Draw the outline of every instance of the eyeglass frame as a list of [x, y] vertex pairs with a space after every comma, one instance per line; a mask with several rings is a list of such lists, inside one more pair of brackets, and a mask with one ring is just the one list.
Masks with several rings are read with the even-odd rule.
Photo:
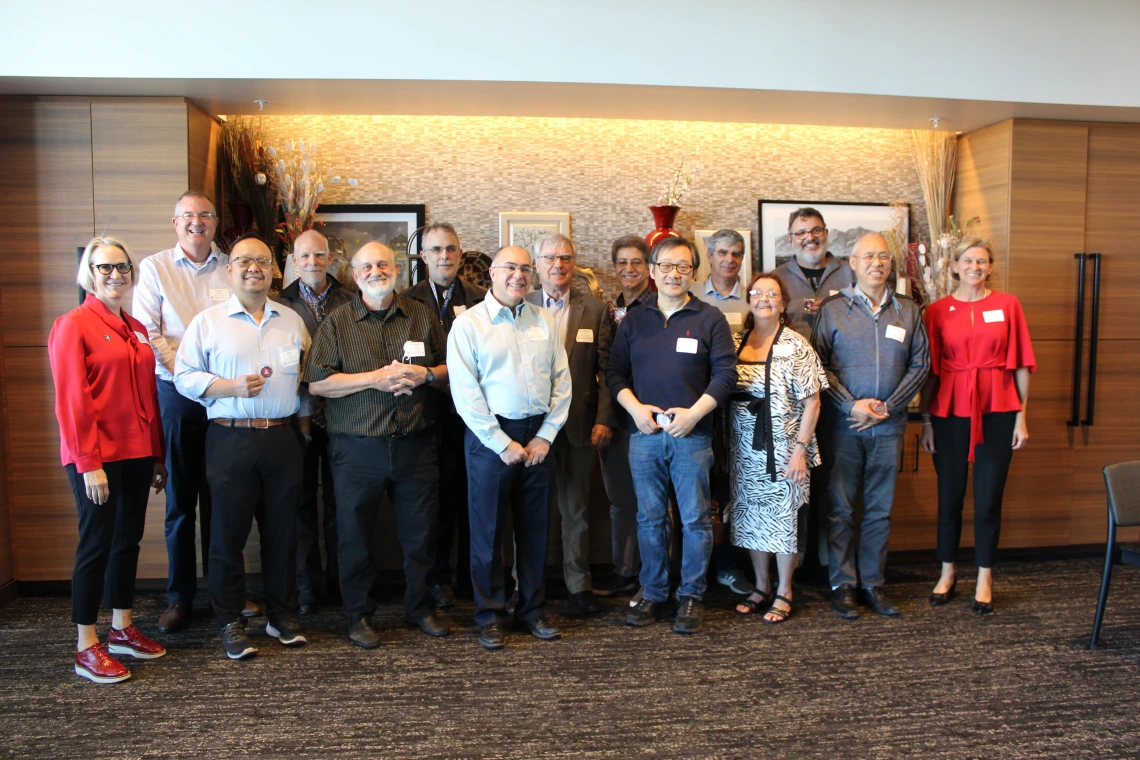
[[489, 269], [503, 269], [510, 273], [519, 273], [529, 278], [535, 271], [532, 266], [528, 264], [520, 265], [510, 262], [505, 264], [494, 264], [489, 267]]
[[[691, 264], [677, 264], [673, 262], [651, 262], [650, 266], [656, 266], [662, 274], [669, 274], [676, 270], [678, 274], [684, 276], [690, 274], [698, 268]], [[683, 271], [681, 267], [687, 268]]]
[[810, 229], [793, 232], [788, 232], [789, 236], [799, 240], [805, 239], [809, 236], [814, 237], [821, 237], [828, 232], [828, 228], [824, 226], [822, 227], [814, 227]]
[[230, 259], [229, 263], [239, 269], [248, 269], [251, 264], [256, 264], [259, 270], [264, 271], [272, 268], [274, 263], [272, 257], [259, 257], [241, 256], [241, 257]]
[[209, 221], [218, 220], [219, 218], [218, 214], [209, 211], [197, 213], [187, 211], [176, 215], [175, 218], [185, 221], [196, 221], [194, 220]]
[[[130, 274], [133, 270], [133, 265], [130, 261], [113, 264], [107, 263], [89, 263], [90, 268], [105, 276], [110, 276], [113, 270], [123, 275]], [[111, 271], [104, 271], [101, 267], [110, 267]]]

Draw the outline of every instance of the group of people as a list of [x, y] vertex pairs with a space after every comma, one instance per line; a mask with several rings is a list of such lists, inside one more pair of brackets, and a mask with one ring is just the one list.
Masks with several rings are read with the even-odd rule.
[[[177, 200], [173, 221], [178, 245], [138, 262], [122, 240], [98, 236], [86, 247], [78, 268], [86, 302], [56, 320], [49, 341], [64, 462], [80, 515], [71, 614], [79, 629], [75, 673], [102, 684], [129, 679], [130, 671], [110, 655], [159, 658], [166, 650], [131, 623], [131, 599], [149, 489], [166, 490], [167, 600], [157, 627], [168, 634], [189, 624], [197, 582], [195, 522], [200, 518], [203, 567], [225, 654], [239, 660], [257, 652], [246, 630], [245, 544], [257, 520], [268, 635], [289, 647], [306, 643], [300, 619], [320, 603], [342, 603], [350, 641], [366, 649], [380, 646], [371, 592], [379, 573], [373, 538], [385, 496], [392, 504], [406, 582], [404, 620], [430, 636], [448, 636], [456, 589], [473, 595], [479, 644], [501, 650], [510, 617], [540, 640], [562, 635], [546, 612], [545, 580], [549, 511], [556, 502], [561, 519], [563, 574], [575, 613], [598, 612], [598, 597], [632, 595], [626, 622], [641, 627], [671, 616], [675, 632], [691, 635], [701, 627], [709, 572], [742, 595], [736, 611], [779, 624], [793, 613], [793, 571], [803, 560], [810, 511], [816, 510], [837, 615], [857, 618], [860, 602], [882, 615], [899, 615], [883, 590], [891, 507], [908, 405], [922, 392], [925, 449], [933, 453], [939, 478], [938, 552], [944, 568], [930, 604], [945, 604], [954, 592], [967, 468], [973, 463], [978, 579], [973, 610], [992, 612], [991, 570], [999, 532], [1002, 491], [1012, 452], [1028, 440], [1024, 409], [1035, 359], [1017, 298], [987, 290], [994, 254], [984, 240], [965, 241], [955, 256], [958, 291], [925, 309], [889, 287], [893, 259], [881, 235], [864, 235], [845, 262], [827, 251], [828, 230], [819, 211], [801, 207], [788, 220], [794, 259], [741, 282], [744, 241], [734, 230], [720, 230], [707, 241], [711, 277], [694, 285], [702, 254], [684, 237], [664, 238], [651, 249], [635, 234], [614, 241], [612, 259], [621, 293], [609, 304], [573, 289], [577, 247], [564, 235], [546, 235], [530, 251], [507, 245], [493, 255], [489, 292], [457, 277], [463, 253], [454, 227], [438, 221], [421, 231], [428, 278], [398, 294], [403, 259], [379, 242], [368, 242], [351, 257], [353, 288], [329, 275], [329, 241], [315, 230], [299, 235], [291, 252], [299, 279], [270, 299], [274, 260], [267, 243], [252, 233], [235, 240], [226, 256], [212, 244], [220, 221], [209, 198], [191, 190]], [[613, 573], [596, 585], [590, 572], [588, 504], [591, 476], [599, 461], [611, 516]], [[100, 597], [114, 612], [105, 645], [95, 631]], [[728, 525], [730, 541], [714, 547], [714, 505]], [[512, 554], [516, 593], [508, 599], [504, 557]], [[122, 306], [134, 286], [133, 316]]]

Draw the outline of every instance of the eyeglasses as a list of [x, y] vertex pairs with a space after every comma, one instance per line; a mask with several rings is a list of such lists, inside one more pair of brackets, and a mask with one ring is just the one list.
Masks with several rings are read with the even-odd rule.
[[871, 263], [877, 261], [885, 263], [891, 261], [893, 258], [890, 252], [881, 252], [877, 253], [869, 252], [858, 257], [856, 257], [865, 263]]
[[429, 248], [425, 248], [424, 252], [432, 254], [437, 256], [445, 252], [449, 254], [453, 254], [459, 251], [459, 248], [455, 245], [449, 245], [447, 246], [434, 246]]
[[232, 259], [230, 263], [240, 269], [245, 269], [249, 268], [251, 264], [262, 270], [267, 270], [273, 265], [273, 259], [266, 257], [241, 257]]
[[734, 251], [726, 249], [716, 249], [713, 253], [721, 257], [730, 256], [735, 259], [743, 259], [744, 254], [743, 251]]
[[177, 217], [185, 221], [193, 221], [196, 219], [208, 222], [217, 218], [216, 214], [209, 212], [196, 213], [190, 212], [183, 212]]
[[782, 298], [782, 294], [778, 291], [770, 290], [764, 291], [752, 289], [748, 291], [748, 296], [755, 298], [761, 298], [768, 301], [775, 301]]
[[507, 264], [495, 265], [489, 268], [505, 270], [509, 276], [517, 273], [527, 277], [533, 274], [533, 268], [528, 265], [518, 265], [511, 263], [505, 263]]
[[640, 269], [646, 267], [646, 263], [643, 259], [639, 258], [637, 259], [618, 259], [614, 265], [618, 268], [625, 268]]
[[791, 235], [796, 239], [802, 240], [808, 236], [817, 237], [822, 236], [827, 230], [827, 228], [818, 226], [807, 230], [794, 231]]
[[564, 265], [570, 263], [573, 259], [573, 255], [569, 254], [562, 254], [558, 255], [550, 254], [544, 254], [537, 257], [549, 266], [553, 265], [556, 262]]
[[104, 275], [110, 275], [112, 271], [116, 271], [120, 274], [129, 274], [132, 270], [132, 266], [130, 262], [124, 263], [111, 264], [107, 263], [101, 264], [91, 264], [91, 267]]
[[686, 275], [693, 271], [694, 267], [689, 264], [675, 264], [671, 262], [654, 262], [654, 265], [664, 274], [672, 273], [675, 269], [680, 275]]

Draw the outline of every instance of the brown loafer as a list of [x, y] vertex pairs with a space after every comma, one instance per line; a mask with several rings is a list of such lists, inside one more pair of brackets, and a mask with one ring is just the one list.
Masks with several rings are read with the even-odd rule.
[[164, 633], [173, 633], [184, 629], [189, 623], [191, 616], [191, 611], [189, 606], [181, 602], [177, 602], [169, 605], [159, 618], [159, 630]]

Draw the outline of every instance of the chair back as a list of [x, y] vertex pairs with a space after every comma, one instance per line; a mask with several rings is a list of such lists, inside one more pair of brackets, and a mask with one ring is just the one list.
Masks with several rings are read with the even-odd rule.
[[1117, 526], [1140, 526], [1140, 461], [1130, 461], [1107, 466], [1103, 470], [1107, 494], [1108, 504]]

